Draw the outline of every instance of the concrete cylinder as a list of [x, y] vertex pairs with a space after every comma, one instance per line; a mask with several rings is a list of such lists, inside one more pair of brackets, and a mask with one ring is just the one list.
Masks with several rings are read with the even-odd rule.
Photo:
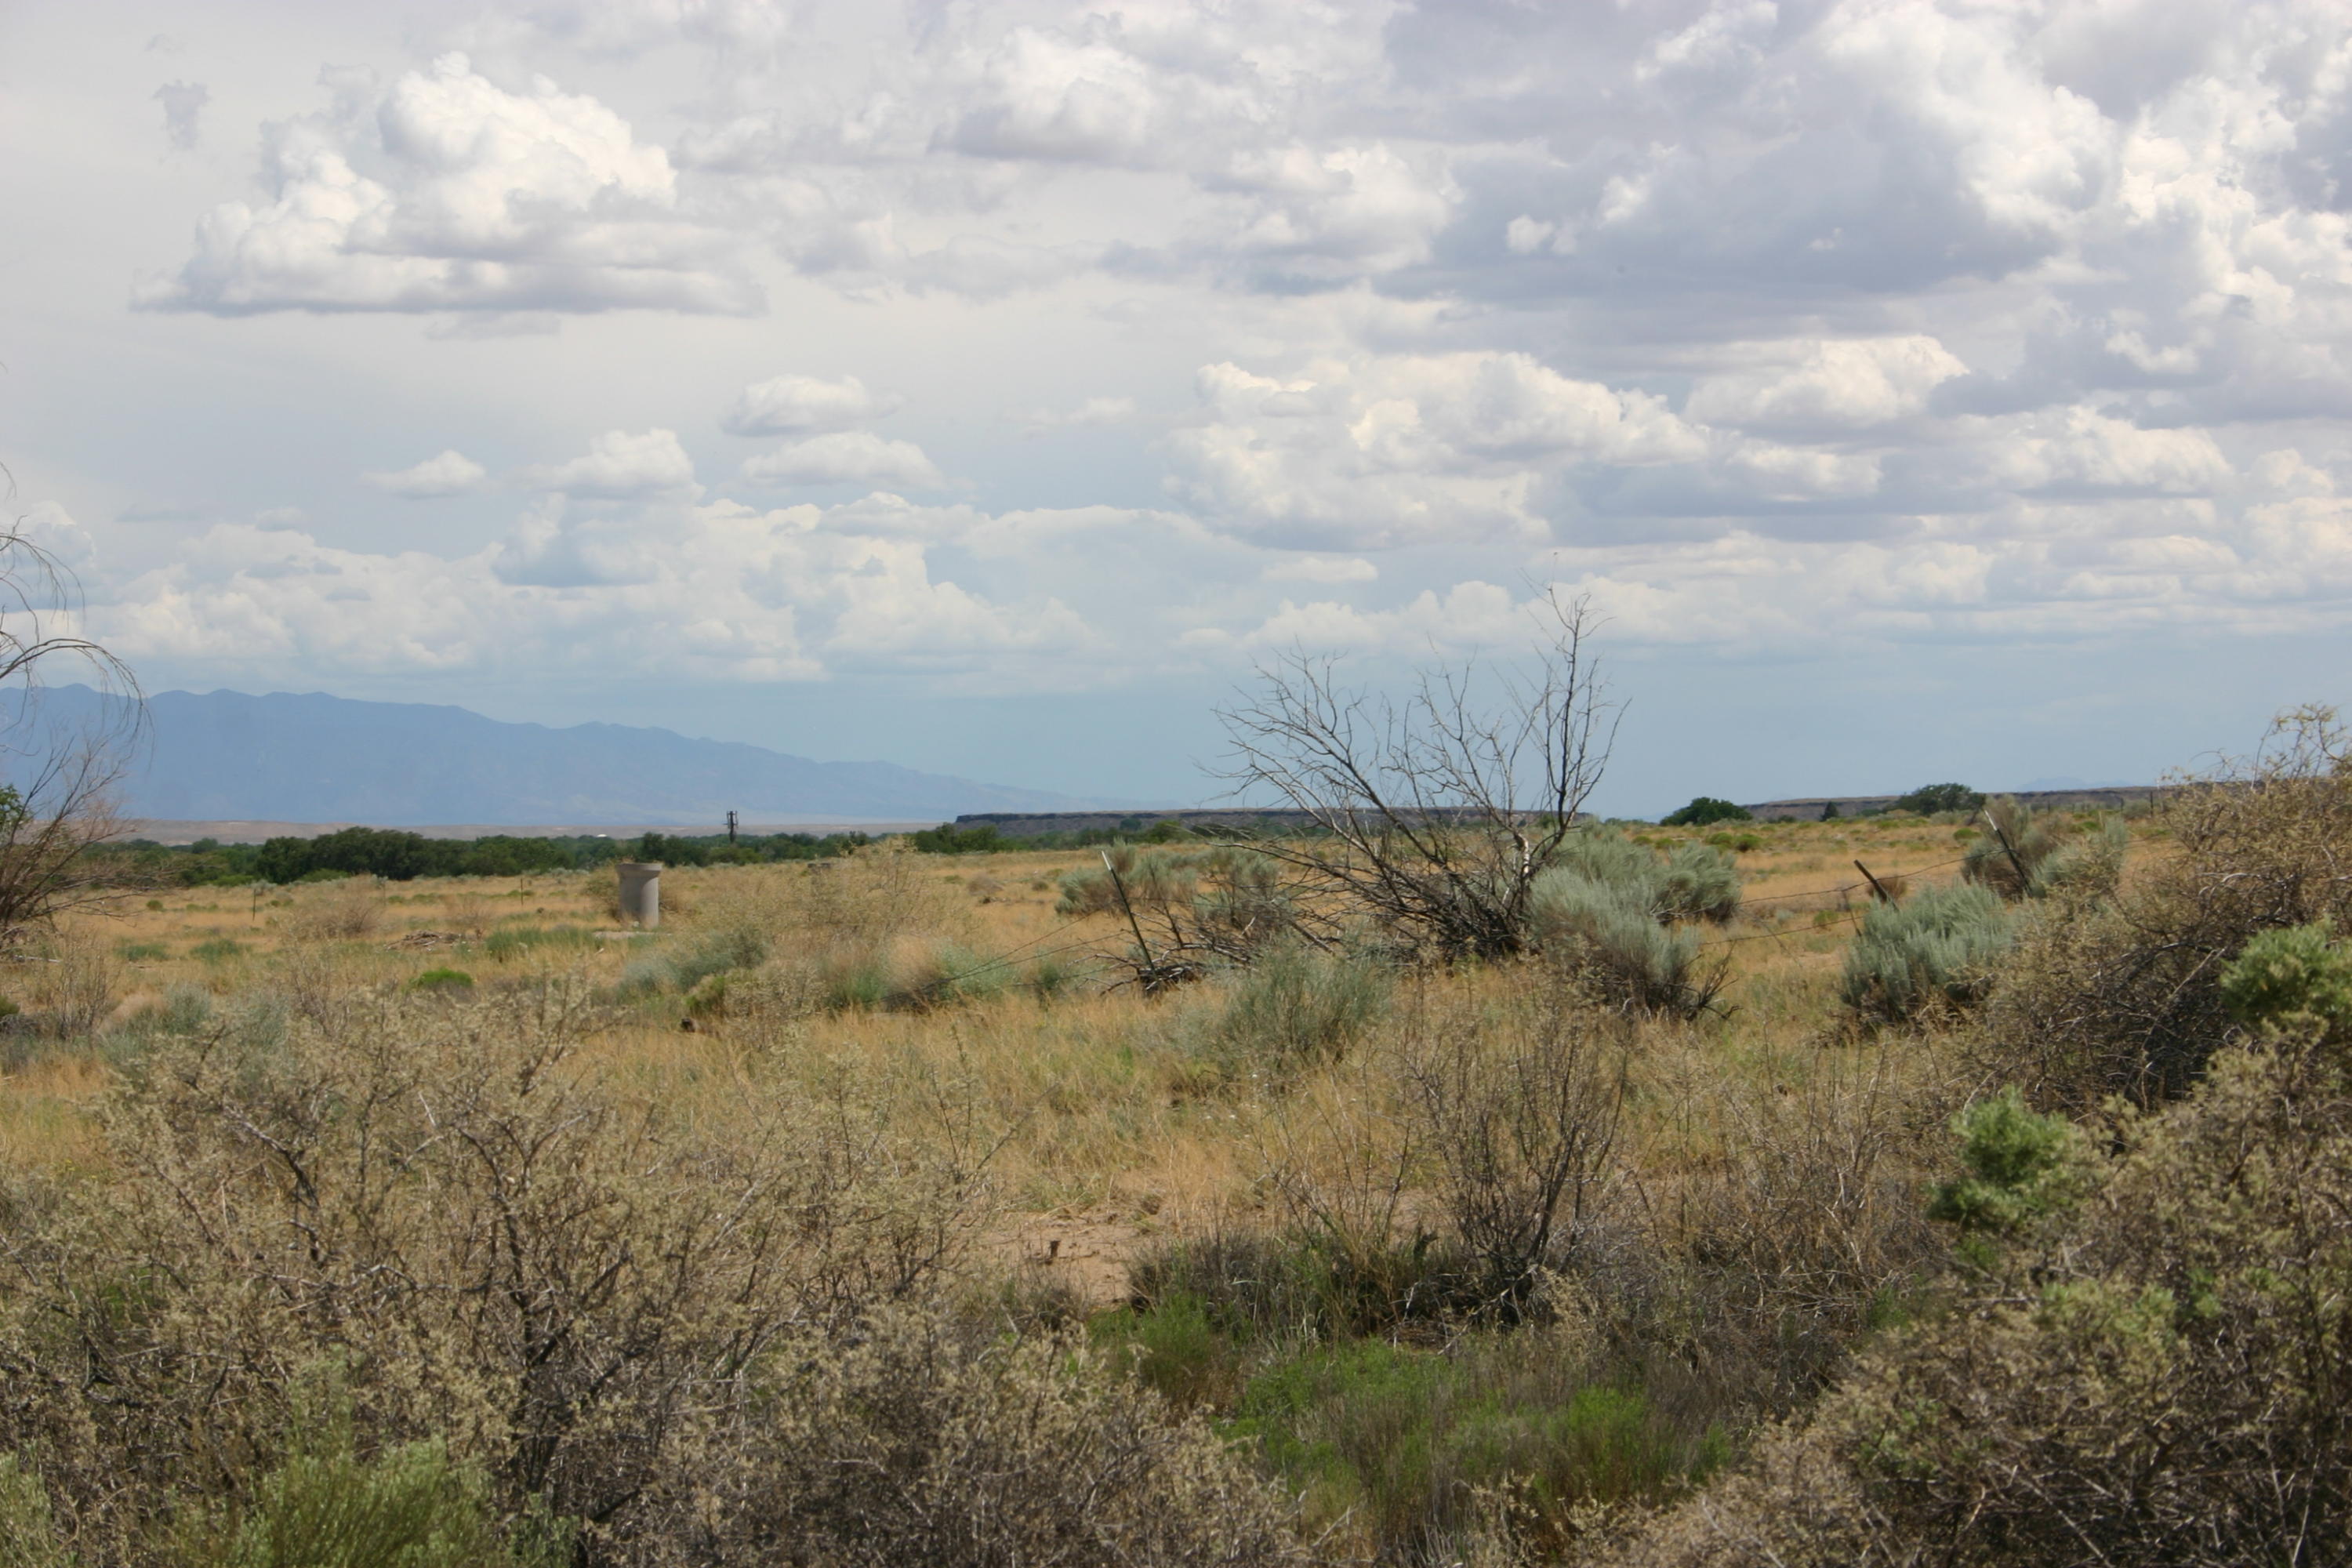
[[624, 862], [618, 863], [619, 901], [622, 923], [647, 931], [657, 929], [660, 919], [660, 909], [658, 879], [662, 867], [659, 863]]

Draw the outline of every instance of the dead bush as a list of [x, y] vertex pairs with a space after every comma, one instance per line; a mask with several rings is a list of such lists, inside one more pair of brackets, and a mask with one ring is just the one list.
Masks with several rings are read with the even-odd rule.
[[1476, 1276], [1472, 1287], [1483, 1313], [1508, 1323], [1534, 1307], [1549, 1271], [1579, 1271], [1616, 1181], [1615, 1140], [1624, 1090], [1623, 1051], [1606, 1016], [1578, 1011], [1555, 994], [1538, 1000], [1526, 1016], [1496, 1021], [1420, 1012], [1408, 1026], [1400, 1054], [1407, 1103], [1436, 1168], [1438, 1190], [1455, 1245]]
[[698, 1544], [701, 1560], [849, 1568], [917, 1563], [958, 1568], [1020, 1563], [1055, 1568], [1304, 1564], [1317, 1558], [1291, 1530], [1295, 1508], [1198, 1418], [1173, 1418], [1157, 1395], [1104, 1367], [1084, 1341], [1045, 1335], [1007, 1342], [920, 1310], [883, 1312], [846, 1349], [814, 1342], [772, 1395], [774, 1417], [754, 1434], [734, 1492], [717, 1510], [728, 1521]]
[[602, 1084], [572, 1058], [583, 1019], [577, 996], [552, 990], [505, 1002], [421, 1007], [390, 996], [336, 1014], [331, 1028], [302, 1021], [159, 1046], [103, 1110], [109, 1179], [25, 1177], [10, 1184], [0, 1225], [0, 1448], [39, 1453], [58, 1510], [91, 1567], [140, 1561], [147, 1529], [184, 1490], [238, 1499], [280, 1442], [304, 1369], [331, 1356], [348, 1365], [355, 1418], [370, 1444], [441, 1440], [457, 1461], [481, 1467], [509, 1518], [540, 1508], [581, 1522], [590, 1563], [656, 1562], [757, 1412], [754, 1384], [763, 1356], [786, 1335], [840, 1336], [883, 1303], [919, 1297], [956, 1255], [982, 1175], [952, 1145], [914, 1153], [846, 1081], [814, 1096], [744, 1084], [728, 1130]]
[[2232, 1037], [2218, 990], [2220, 971], [2256, 932], [2326, 919], [2352, 927], [2352, 751], [2331, 710], [2310, 708], [2283, 716], [2263, 752], [2164, 799], [2150, 819], [2168, 845], [2111, 900], [2063, 888], [2037, 906], [1989, 1002], [1971, 1052], [1986, 1082], [2019, 1082], [2038, 1103], [2085, 1109], [2117, 1092], [2145, 1105], [2185, 1093], [2212, 1052]]
[[1635, 1184], [1647, 1253], [1630, 1260], [1597, 1309], [1606, 1329], [1623, 1342], [1668, 1352], [1724, 1389], [1727, 1400], [1759, 1411], [1789, 1411], [1814, 1394], [1873, 1322], [1895, 1306], [1941, 1256], [1941, 1239], [1924, 1214], [1920, 1178], [1933, 1165], [1921, 1151], [1940, 1149], [1951, 1097], [1934, 1068], [1933, 1042], [1883, 1037], [1819, 1055], [1770, 1095], [1725, 1093], [1708, 1083], [1676, 1114], [1708, 1126], [1714, 1155], [1690, 1169]]
[[365, 937], [376, 930], [383, 910], [372, 878], [354, 876], [299, 896], [286, 917], [286, 932], [297, 942], [349, 941]]

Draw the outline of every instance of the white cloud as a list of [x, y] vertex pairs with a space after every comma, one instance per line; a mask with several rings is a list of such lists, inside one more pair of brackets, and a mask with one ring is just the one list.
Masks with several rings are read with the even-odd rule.
[[926, 544], [843, 531], [813, 506], [763, 511], [724, 501], [704, 506], [669, 503], [631, 519], [567, 517], [560, 507], [532, 511], [504, 543], [457, 559], [413, 550], [377, 553], [332, 547], [303, 533], [221, 524], [191, 542], [173, 559], [124, 584], [105, 611], [108, 645], [138, 660], [167, 659], [235, 677], [294, 665], [318, 679], [425, 671], [752, 681], [809, 679], [863, 670], [968, 671], [1033, 659], [1043, 681], [1073, 655], [1108, 647], [1076, 612], [1048, 594], [998, 599], [932, 573]]
[[692, 461], [674, 431], [656, 427], [637, 435], [615, 429], [593, 437], [587, 453], [564, 464], [527, 470], [523, 478], [535, 488], [583, 498], [634, 499], [698, 492]]
[[1402, 268], [1428, 258], [1433, 237], [1453, 214], [1456, 194], [1448, 176], [1424, 171], [1385, 142], [1317, 148], [1299, 144], [1248, 153], [1236, 157], [1213, 187], [1246, 194], [1246, 205], [1229, 229], [1201, 247], [1207, 254], [1224, 254], [1277, 275], [1320, 281], [1337, 281]]
[[383, 492], [411, 500], [441, 498], [467, 493], [481, 488], [488, 475], [482, 466], [452, 448], [404, 469], [394, 471], [371, 471], [362, 475], [362, 482]]
[[2210, 434], [2199, 429], [2141, 429], [2128, 422], [2076, 406], [2048, 416], [2000, 422], [1987, 431], [1994, 474], [2007, 487], [2022, 491], [2107, 491], [2198, 494], [2209, 491], [2229, 478], [2231, 467]]
[[856, 375], [835, 381], [789, 374], [746, 386], [721, 416], [720, 426], [730, 434], [750, 437], [845, 429], [887, 416], [904, 403], [898, 395], [870, 392]]
[[742, 466], [745, 478], [769, 486], [852, 483], [890, 485], [919, 489], [937, 489], [946, 481], [919, 447], [908, 441], [887, 439], [866, 431], [848, 431], [819, 436], [780, 447], [752, 458]]
[[277, 123], [267, 129], [263, 176], [273, 195], [262, 207], [237, 201], [216, 206], [199, 222], [194, 255], [175, 276], [147, 281], [135, 295], [142, 307], [234, 315], [288, 310], [323, 311], [561, 310], [574, 313], [637, 307], [694, 312], [746, 313], [761, 308], [759, 289], [741, 273], [724, 234], [680, 216], [676, 179], [663, 149], [637, 142], [628, 122], [593, 97], [565, 93], [543, 77], [511, 93], [477, 73], [464, 54], [448, 54], [382, 90], [365, 75], [330, 73], [339, 101], [330, 112]]
[[[546, 486], [503, 541], [457, 559], [345, 547], [384, 519], [299, 529], [341, 504], [292, 469], [249, 495], [257, 447], [170, 437], [176, 517], [43, 473], [96, 527], [122, 608], [169, 658], [243, 626], [284, 669], [514, 668], [553, 684], [627, 668], [601, 640], [636, 623], [663, 644], [646, 668], [808, 677], [1081, 664], [1087, 680], [1214, 665], [1272, 639], [1322, 638], [1406, 655], [1499, 641], [1532, 569], [1592, 589], [1618, 641], [1722, 647], [2255, 632], [2340, 622], [2352, 599], [2352, 14], [2338, 3], [1689, 0], [1671, 5], [1425, 5], [1404, 0], [1010, 0], [1000, 5], [740, 0], [524, 0], [462, 24], [471, 59], [403, 59], [380, 37], [302, 19], [200, 110], [205, 156], [157, 158], [155, 106], [58, 153], [93, 191], [131, 163], [158, 171], [191, 218], [222, 200], [220, 159], [325, 58], [373, 63], [329, 72], [320, 111], [259, 129], [259, 193], [208, 212], [193, 252], [146, 303], [219, 313], [413, 310], [435, 342], [343, 320], [141, 329], [220, 336], [304, 396], [308, 434], [352, 405], [375, 451], [432, 453], [457, 430], [612, 432], [510, 477]], [[856, 501], [754, 511], [707, 504], [678, 437], [723, 405], [722, 426], [761, 443], [739, 479]], [[700, 312], [755, 309], [757, 278], [788, 269], [789, 310], [769, 324], [570, 318], [635, 304]], [[279, 430], [250, 381], [187, 370], [172, 395], [223, 398], [222, 429]], [[365, 481], [394, 495], [481, 489], [479, 465], [453, 453]], [[276, 542], [173, 542], [204, 521], [285, 500]], [[877, 435], [897, 397], [921, 388], [922, 441], [972, 477], [961, 503], [921, 446]], [[391, 609], [401, 595], [446, 595], [488, 625], [426, 616], [418, 647]], [[1119, 427], [1044, 463], [1010, 436]], [[102, 279], [125, 262], [79, 238], [64, 266]], [[1196, 409], [1162, 432], [1177, 380], [1199, 366]]]
[[1563, 376], [1522, 353], [1384, 356], [1317, 365], [1289, 380], [1255, 375], [1230, 363], [1206, 366], [1198, 378], [1206, 420], [1171, 441], [1179, 460], [1174, 490], [1236, 531], [1286, 544], [1339, 543], [1368, 549], [1415, 542], [1471, 543], [1547, 535], [1545, 487], [1578, 465], [1643, 466], [1692, 462], [1706, 456], [1707, 441], [1654, 396]]
[[1933, 337], [1917, 335], [1860, 341], [1824, 340], [1804, 344], [1755, 346], [1759, 358], [1787, 359], [1794, 349], [1795, 363], [1765, 367], [1707, 378], [1695, 388], [1683, 411], [1686, 418], [1709, 424], [1780, 431], [1829, 432], [1863, 429], [1921, 413], [1937, 385], [1966, 373], [1968, 367]]

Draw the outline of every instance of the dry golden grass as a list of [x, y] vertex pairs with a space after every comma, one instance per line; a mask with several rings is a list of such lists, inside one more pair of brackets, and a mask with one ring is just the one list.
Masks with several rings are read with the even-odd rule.
[[[1097, 968], [1054, 996], [1014, 988], [922, 1010], [809, 1008], [689, 1018], [684, 996], [666, 990], [615, 1001], [586, 1056], [648, 1096], [723, 1122], [756, 1079], [820, 1084], [846, 1067], [889, 1097], [907, 1127], [949, 1126], [992, 1147], [994, 1181], [1008, 1211], [998, 1249], [1028, 1256], [1058, 1236], [1054, 1265], [1094, 1260], [1096, 1293], [1108, 1288], [1101, 1258], [1152, 1235], [1204, 1233], [1264, 1206], [1270, 1118], [1363, 1093], [1362, 1065], [1312, 1067], [1286, 1090], [1202, 1079], [1196, 1046], [1227, 1000], [1215, 983], [1149, 1002]], [[1124, 931], [1106, 915], [1067, 921], [1053, 912], [1062, 872], [1095, 862], [1092, 850], [954, 858], [877, 852], [824, 867], [675, 868], [664, 875], [665, 927], [656, 937], [630, 936], [614, 925], [610, 873], [295, 887], [264, 894], [211, 888], [125, 901], [60, 933], [59, 963], [27, 963], [0, 984], [26, 1009], [55, 1008], [68, 975], [103, 971], [100, 1033], [131, 1031], [194, 993], [222, 1007], [268, 992], [311, 1008], [336, 994], [408, 987], [429, 970], [463, 970], [480, 990], [528, 988], [566, 975], [612, 996], [635, 960], [684, 952], [730, 929], [757, 928], [777, 971], [806, 978], [840, 952], [876, 952], [904, 971], [941, 942], [1013, 962], [1117, 943]], [[1929, 1072], [1933, 1053], [1897, 1054], [1838, 1028], [1835, 986], [1852, 910], [1865, 901], [1853, 861], [1917, 885], [1955, 876], [1961, 846], [1948, 827], [1864, 821], [1761, 826], [1739, 858], [1750, 902], [1717, 939], [1736, 973], [1721, 1015], [1638, 1026], [1623, 1148], [1660, 1197], [1722, 1164], [1757, 1129], [1740, 1105], [1867, 1093], [1889, 1075]], [[110, 1079], [104, 1047], [18, 1040], [0, 1086], [0, 1158], [17, 1163], [70, 1163], [89, 1151], [85, 1108]], [[1519, 971], [1419, 979], [1427, 1007], [1477, 1010], [1526, 985]], [[1720, 830], [1646, 832], [1654, 844], [1725, 837]]]

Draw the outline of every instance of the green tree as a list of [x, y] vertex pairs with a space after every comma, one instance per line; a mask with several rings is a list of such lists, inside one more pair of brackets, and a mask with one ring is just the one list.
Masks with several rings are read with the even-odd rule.
[[1899, 798], [1895, 804], [1895, 809], [1924, 815], [1953, 811], [1972, 812], [1980, 808], [1987, 798], [1984, 794], [1956, 782], [1920, 786]]
[[1695, 798], [1687, 805], [1661, 819], [1663, 826], [1703, 826], [1724, 821], [1746, 821], [1754, 819], [1748, 810], [1727, 800], [1702, 795]]

